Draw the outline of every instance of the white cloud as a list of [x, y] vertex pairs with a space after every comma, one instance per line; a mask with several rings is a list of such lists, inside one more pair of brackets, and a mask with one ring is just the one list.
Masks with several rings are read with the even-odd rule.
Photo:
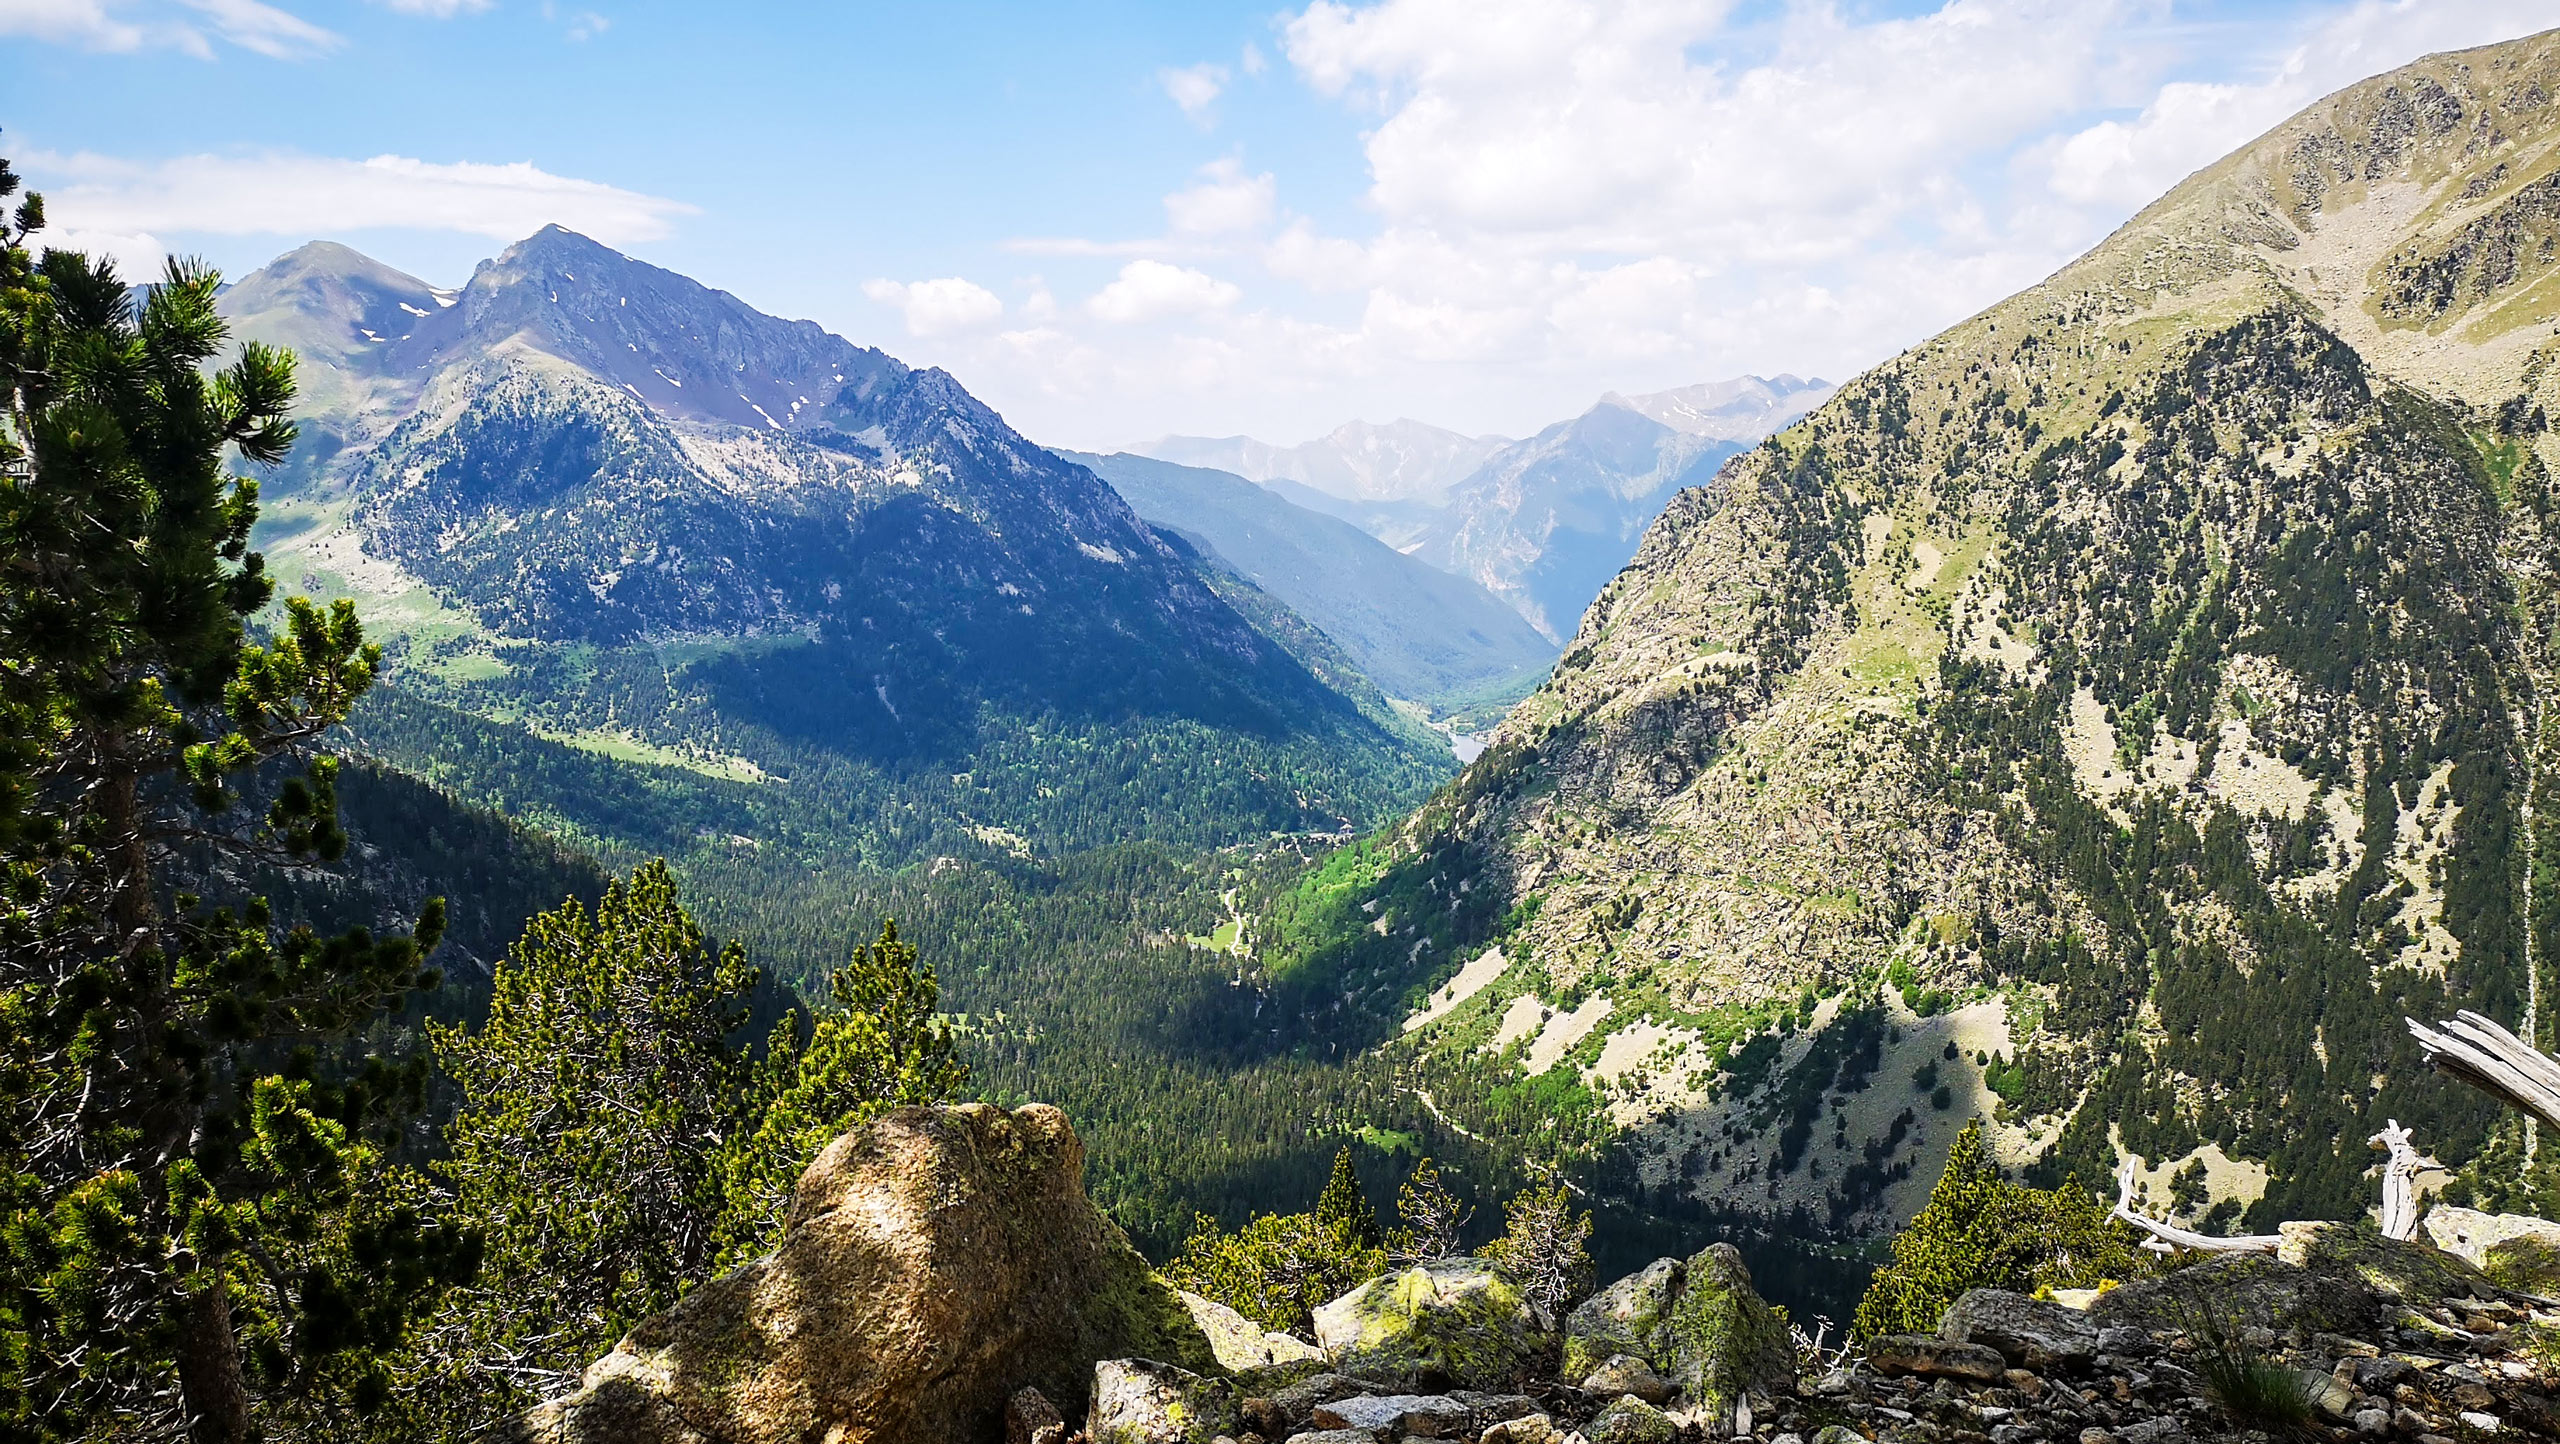
[[1198, 270], [1153, 259], [1140, 259], [1123, 266], [1118, 277], [1089, 300], [1086, 310], [1097, 319], [1116, 324], [1129, 324], [1220, 310], [1233, 304], [1242, 295], [1239, 287]]
[[396, 12], [441, 20], [453, 18], [460, 14], [482, 12], [490, 8], [493, 0], [373, 0], [373, 2]]
[[[1581, 409], [1603, 390], [1642, 391], [1752, 371], [1847, 376], [2051, 272], [2170, 186], [2333, 88], [2436, 51], [2518, 35], [2552, 23], [2551, 0], [2316, 0], [2275, 8], [2241, 0], [1933, 0], [1890, 6], [1816, 0], [1293, 0], [1272, 61], [1333, 105], [1367, 167], [1361, 204], [1292, 215], [1278, 201], [1338, 191], [1334, 176], [1249, 171], [1234, 151], [1162, 197], [1164, 234], [1139, 240], [1017, 240], [1014, 249], [1119, 265], [1097, 294], [1016, 330], [957, 337], [940, 357], [1035, 436], [1102, 446], [1174, 430], [1298, 440], [1354, 416], [1416, 415], [1465, 430], [1520, 434]], [[1224, 100], [1221, 72], [1190, 107], [1202, 117]]]
[[261, 0], [179, 0], [163, 5], [134, 0], [0, 0], [0, 36], [12, 35], [108, 53], [171, 48], [205, 59], [214, 58], [216, 41], [277, 59], [301, 59], [337, 48], [343, 41], [337, 34]]
[[2448, 4], [2435, 0], [2365, 0], [2333, 18], [2284, 54], [2268, 76], [2239, 83], [2172, 82], [2163, 86], [2133, 120], [2101, 120], [2049, 148], [2052, 191], [2072, 204], [2137, 208], [2246, 140], [2272, 127], [2325, 94], [2424, 54], [2488, 43], [2541, 29], [2555, 19], [2548, 0], [2490, 0], [2486, 3]]
[[1239, 63], [1244, 74], [1248, 76], [1259, 76], [1266, 68], [1266, 59], [1261, 49], [1251, 41], [1247, 41], [1242, 47]]
[[1269, 172], [1247, 177], [1238, 159], [1228, 157], [1200, 168], [1201, 182], [1165, 197], [1164, 204], [1170, 229], [1177, 234], [1211, 236], [1257, 230], [1270, 223], [1276, 207], [1276, 178]]
[[910, 336], [931, 336], [983, 327], [1001, 318], [1004, 308], [1001, 299], [988, 290], [960, 277], [948, 277], [908, 283], [876, 278], [863, 284], [864, 294], [877, 303], [900, 310]]
[[1229, 80], [1230, 74], [1225, 66], [1203, 61], [1190, 67], [1160, 69], [1157, 78], [1165, 92], [1189, 118], [1196, 122], [1204, 121]]
[[626, 245], [668, 235], [675, 218], [696, 213], [692, 205], [592, 181], [554, 175], [531, 164], [440, 163], [389, 155], [360, 160], [279, 153], [244, 156], [197, 155], [144, 163], [86, 153], [67, 155], [32, 152], [18, 158], [33, 188], [43, 191], [57, 233], [106, 238], [101, 247], [131, 262], [163, 235], [277, 235], [298, 240], [375, 228], [412, 228], [515, 241], [554, 221], [610, 245]]

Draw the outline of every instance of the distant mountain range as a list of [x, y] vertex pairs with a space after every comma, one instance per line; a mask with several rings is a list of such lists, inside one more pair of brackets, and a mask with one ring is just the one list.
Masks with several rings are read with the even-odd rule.
[[1553, 643], [1570, 634], [1589, 602], [1630, 558], [1644, 529], [1678, 490], [1706, 482], [1724, 461], [1828, 398], [1834, 389], [1824, 381], [1747, 376], [1639, 396], [1606, 395], [1587, 412], [1521, 440], [1466, 436], [1405, 419], [1380, 427], [1356, 421], [1302, 446], [1281, 448], [1246, 437], [1210, 438], [1168, 436], [1134, 449], [1139, 455], [1226, 471], [1260, 482], [1299, 505], [1346, 519], [1398, 550], [1476, 582], [1508, 603]]
[[1317, 439], [1292, 447], [1280, 447], [1245, 436], [1211, 438], [1170, 435], [1130, 450], [1134, 453], [1180, 464], [1229, 472], [1257, 482], [1291, 481], [1333, 497], [1360, 502], [1444, 502], [1452, 489], [1509, 442], [1501, 436], [1468, 436], [1408, 418], [1380, 425], [1354, 420]]
[[1127, 453], [1104, 455], [1061, 453], [1101, 474], [1148, 522], [1170, 528], [1217, 556], [1334, 639], [1367, 674], [1392, 695], [1424, 702], [1440, 712], [1507, 705], [1541, 680], [1559, 650], [1500, 599], [1474, 582], [1399, 553], [1347, 521], [1304, 508], [1265, 487], [1224, 471], [1185, 466]]
[[933, 853], [1084, 846], [1140, 832], [1202, 841], [1356, 823], [1446, 771], [1447, 747], [1395, 709], [1328, 640], [1150, 527], [1100, 477], [1023, 439], [957, 383], [551, 227], [484, 263], [459, 291], [442, 291], [332, 243], [308, 245], [231, 287], [222, 300], [239, 336], [294, 346], [306, 385], [303, 445], [269, 484], [258, 542], [287, 589], [359, 598], [369, 623], [396, 646], [391, 694], [355, 723], [359, 741], [392, 761], [580, 837], [643, 850], [814, 845], [888, 866]]

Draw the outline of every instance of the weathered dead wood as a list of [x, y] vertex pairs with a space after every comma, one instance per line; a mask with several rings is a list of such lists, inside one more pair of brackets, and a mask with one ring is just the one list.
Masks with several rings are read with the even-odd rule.
[[2369, 1138], [2369, 1145], [2387, 1150], [2382, 1183], [2380, 1226], [2384, 1237], [2405, 1242], [2416, 1237], [2419, 1223], [2414, 1176], [2423, 1169], [2443, 1167], [2439, 1162], [2416, 1151], [2409, 1131], [2392, 1118], [2385, 1129]]
[[2560, 1127], [2560, 1063], [2531, 1046], [2490, 1018], [2465, 1010], [2449, 1021], [2432, 1028], [2413, 1019], [2405, 1020], [2429, 1067], [2489, 1094], [2506, 1105], [2555, 1127]]
[[2118, 1175], [2119, 1197], [2112, 1214], [2154, 1235], [2142, 1246], [2156, 1252], [2168, 1252], [2178, 1248], [2209, 1252], [2274, 1252], [2281, 1239], [2272, 1235], [2220, 1237], [2203, 1234], [2151, 1219], [2133, 1208], [2134, 1178], [2140, 1159], [2128, 1156], [2120, 1166]]

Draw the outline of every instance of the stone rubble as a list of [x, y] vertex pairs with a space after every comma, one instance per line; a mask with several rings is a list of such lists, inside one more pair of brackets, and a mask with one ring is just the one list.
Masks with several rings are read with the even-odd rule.
[[[1705, 1263], [1727, 1278], [1715, 1297], [1729, 1318], [1738, 1295], [1722, 1260], [1665, 1260], [1594, 1295], [1544, 1347], [1549, 1369], [1508, 1392], [1418, 1391], [1341, 1367], [1314, 1374], [1306, 1364], [1244, 1372], [1228, 1382], [1240, 1428], [1210, 1444], [1407, 1444], [1448, 1439], [1480, 1444], [2184, 1444], [2299, 1440], [2457, 1444], [2507, 1439], [2560, 1439], [2560, 1301], [2501, 1288], [2460, 1256], [2424, 1244], [2387, 1241], [2368, 1225], [2292, 1225], [2283, 1257], [2216, 1257], [2137, 1284], [2072, 1296], [2082, 1307], [1995, 1290], [1973, 1290], [1948, 1309], [1937, 1335], [1876, 1338], [1860, 1354], [1799, 1375], [1761, 1376], [1727, 1398], [1708, 1381], [1736, 1377], [1714, 1349], [1751, 1350], [1750, 1330], [1680, 1333], [1671, 1307], [1685, 1275]], [[2297, 1427], [2232, 1417], [2207, 1384], [2216, 1349], [2232, 1349], [2297, 1376], [2311, 1415]], [[1170, 1444], [1197, 1439], [1167, 1422], [1160, 1433], [1114, 1434], [1106, 1444]], [[1372, 1329], [1367, 1353], [1396, 1351]], [[1688, 1390], [1669, 1381], [1674, 1372], [1702, 1381]], [[1578, 1385], [1551, 1375], [1584, 1367]]]

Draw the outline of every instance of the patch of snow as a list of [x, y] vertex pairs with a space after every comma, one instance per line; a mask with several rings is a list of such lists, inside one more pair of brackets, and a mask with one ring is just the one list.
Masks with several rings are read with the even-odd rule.
[[1078, 542], [1079, 550], [1096, 560], [1117, 565], [1125, 564], [1126, 558], [1114, 549], [1107, 546], [1100, 546], [1090, 543]]
[[432, 314], [426, 310], [411, 305], [404, 301], [398, 303], [400, 309], [408, 313], [422, 318]]

